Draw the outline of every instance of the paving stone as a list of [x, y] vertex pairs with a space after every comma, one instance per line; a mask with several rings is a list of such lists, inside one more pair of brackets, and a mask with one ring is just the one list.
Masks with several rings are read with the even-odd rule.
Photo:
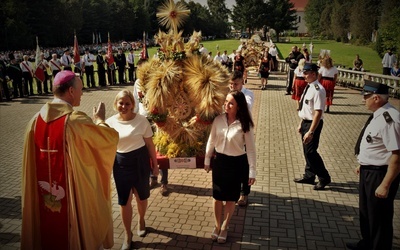
[[[352, 151], [359, 132], [370, 113], [363, 105], [358, 91], [336, 86], [334, 103], [329, 114], [324, 114], [324, 127], [322, 131], [319, 151], [332, 175], [332, 182], [325, 191], [313, 191], [311, 185], [297, 184], [293, 182], [293, 178], [301, 176], [304, 171], [304, 162], [300, 137], [296, 131], [299, 119], [295, 110], [297, 106], [290, 96], [283, 95], [286, 74], [272, 72], [266, 91], [259, 90], [259, 80], [252, 71], [246, 87], [255, 92], [255, 103], [253, 108], [257, 153], [257, 180], [249, 196], [249, 205], [245, 208], [237, 208], [232, 219], [226, 244], [213, 243], [209, 237], [214, 226], [213, 218], [211, 174], [207, 174], [203, 169], [169, 170], [170, 196], [164, 197], [160, 194], [159, 187], [152, 189], [146, 219], [146, 223], [149, 233], [145, 238], [134, 237], [135, 248], [140, 249], [263, 249], [330, 249], [344, 249], [346, 242], [359, 240], [360, 234], [358, 212], [358, 179], [353, 170], [358, 165]], [[10, 103], [0, 103], [0, 157], [1, 161], [0, 182], [0, 249], [19, 249], [21, 223], [21, 193], [20, 189], [23, 136], [26, 124], [46, 101], [50, 101], [51, 97], [34, 96], [28, 99], [17, 99]], [[116, 94], [123, 88], [132, 88], [132, 86], [115, 86], [104, 89], [98, 89], [91, 91], [84, 91], [81, 107], [75, 109], [91, 114], [93, 106], [102, 100], [106, 105], [107, 117], [113, 114], [112, 104]], [[113, 188], [114, 249], [120, 249], [124, 238], [123, 228], [115, 189]], [[394, 231], [394, 249], [400, 249], [400, 193], [395, 199]], [[136, 230], [136, 206], [134, 206], [133, 226]], [[400, 109], [400, 101], [391, 99], [391, 103]]]

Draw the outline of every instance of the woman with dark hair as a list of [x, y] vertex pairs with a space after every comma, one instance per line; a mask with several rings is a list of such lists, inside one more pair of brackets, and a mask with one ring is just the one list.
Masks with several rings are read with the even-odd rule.
[[260, 75], [261, 81], [261, 90], [266, 90], [266, 86], [267, 86], [270, 69], [273, 68], [273, 64], [272, 57], [269, 53], [269, 49], [267, 46], [265, 50], [263, 53], [258, 69]]
[[235, 210], [235, 203], [239, 199], [241, 188], [241, 175], [245, 167], [249, 166], [249, 178], [248, 185], [253, 185], [255, 181], [256, 171], [256, 153], [253, 126], [254, 126], [244, 94], [236, 90], [231, 90], [227, 96], [224, 105], [224, 113], [216, 117], [213, 122], [209, 138], [207, 143], [204, 167], [208, 173], [210, 170], [210, 162], [215, 153], [212, 172], [213, 196], [213, 205], [214, 211], [215, 227], [211, 235], [212, 240], [225, 244], [230, 220]]

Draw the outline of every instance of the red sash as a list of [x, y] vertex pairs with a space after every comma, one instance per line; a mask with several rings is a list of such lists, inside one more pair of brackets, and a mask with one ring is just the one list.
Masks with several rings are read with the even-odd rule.
[[22, 64], [25, 68], [27, 71], [28, 69], [28, 71], [31, 75], [33, 78], [33, 74], [31, 68], [30, 70], [30, 66], [29, 68], [23, 61]]
[[57, 64], [50, 60], [50, 64], [51, 62], [60, 72], [61, 70], [61, 69]]
[[39, 196], [39, 211], [40, 221], [41, 243], [42, 249], [69, 249], [69, 236], [68, 203], [67, 171], [65, 161], [65, 123], [67, 115], [48, 123], [44, 122], [40, 114], [37, 119], [34, 136], [35, 140], [36, 163], [37, 189]]

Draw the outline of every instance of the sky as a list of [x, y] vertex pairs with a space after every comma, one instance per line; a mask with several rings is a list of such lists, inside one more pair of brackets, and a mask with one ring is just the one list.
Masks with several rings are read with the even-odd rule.
[[[225, 5], [226, 3], [227, 8], [232, 9], [233, 5], [237, 4], [236, 3], [236, 1], [234, 0], [225, 0]], [[204, 6], [207, 6], [207, 0], [192, 0], [191, 1], [199, 3]], [[187, 0], [188, 3], [190, 0]]]

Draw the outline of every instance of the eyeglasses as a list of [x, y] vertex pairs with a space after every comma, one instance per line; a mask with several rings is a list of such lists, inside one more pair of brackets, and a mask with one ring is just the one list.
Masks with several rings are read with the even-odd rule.
[[370, 94], [364, 95], [363, 98], [365, 100], [367, 100], [371, 98], [371, 96], [372, 98], [374, 94], [372, 93]]

